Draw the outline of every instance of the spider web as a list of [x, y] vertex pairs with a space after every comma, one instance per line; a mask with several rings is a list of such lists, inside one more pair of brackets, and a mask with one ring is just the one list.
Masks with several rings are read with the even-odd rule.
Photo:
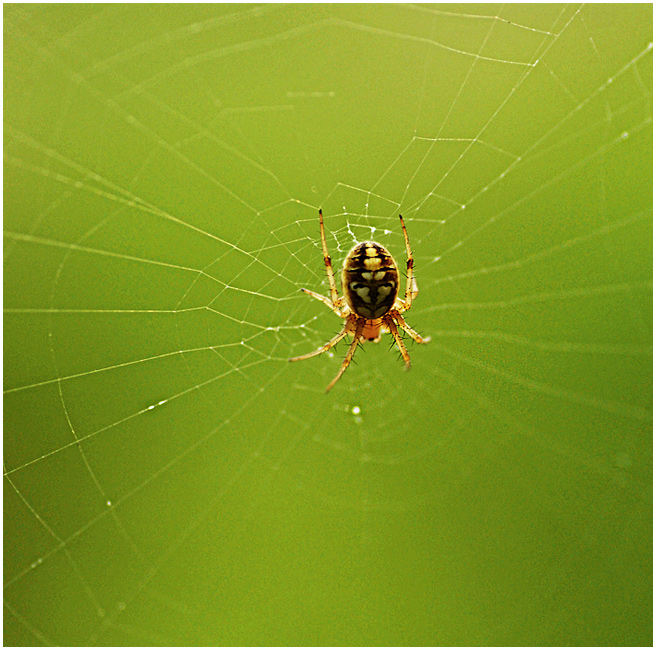
[[[651, 359], [651, 8], [647, 5], [350, 6], [346, 5], [11, 5], [5, 11], [5, 377], [4, 381], [5, 643], [9, 645], [642, 645], [651, 637], [649, 596]], [[299, 288], [328, 294], [318, 231], [317, 208], [322, 207], [335, 269], [354, 242], [372, 238], [386, 246], [402, 266], [405, 251], [397, 214], [405, 215], [420, 292], [406, 320], [432, 343], [409, 347], [414, 369], [406, 373], [391, 340], [359, 347], [350, 368], [327, 397], [323, 390], [338, 370], [346, 347], [291, 365], [286, 359], [314, 350], [340, 330], [341, 320]]]

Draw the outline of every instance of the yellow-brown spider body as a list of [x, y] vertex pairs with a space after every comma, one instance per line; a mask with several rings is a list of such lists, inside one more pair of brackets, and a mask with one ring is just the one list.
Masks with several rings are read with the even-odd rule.
[[342, 272], [342, 289], [347, 303], [353, 312], [369, 320], [378, 319], [385, 315], [393, 306], [398, 294], [398, 284], [399, 274], [395, 261], [385, 247], [375, 242], [364, 242], [358, 244], [351, 249], [345, 260]]
[[427, 343], [431, 338], [423, 338], [406, 323], [401, 313], [409, 309], [418, 292], [413, 270], [413, 259], [408, 236], [402, 216], [399, 215], [404, 237], [407, 256], [407, 282], [404, 300], [399, 297], [399, 271], [395, 261], [387, 249], [379, 243], [369, 241], [356, 244], [346, 257], [342, 271], [342, 285], [344, 296], [339, 298], [326, 242], [322, 211], [319, 209], [320, 227], [323, 254], [331, 295], [330, 299], [307, 289], [301, 291], [323, 302], [345, 321], [342, 331], [316, 351], [288, 360], [295, 361], [307, 359], [329, 350], [347, 335], [353, 336], [353, 340], [337, 375], [326, 388], [327, 393], [342, 375], [350, 363], [359, 342], [363, 340], [378, 342], [385, 331], [391, 333], [404, 360], [406, 369], [410, 368], [410, 358], [398, 329], [404, 330], [416, 343]]

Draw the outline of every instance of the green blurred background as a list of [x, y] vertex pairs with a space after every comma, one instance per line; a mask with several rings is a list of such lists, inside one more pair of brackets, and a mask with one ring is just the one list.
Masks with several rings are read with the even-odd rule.
[[[652, 6], [648, 5], [18, 5], [4, 5], [5, 212], [4, 305], [4, 642], [14, 645], [651, 645], [651, 396]], [[421, 293], [406, 319], [432, 343], [409, 348], [414, 367], [408, 374], [388, 341], [364, 345], [332, 393], [323, 394], [347, 348], [293, 365], [285, 361], [322, 345], [342, 324], [325, 306], [299, 293], [301, 286], [328, 293], [318, 234], [317, 209], [322, 206], [337, 267], [354, 241], [374, 238], [405, 259], [397, 214], [405, 214]]]

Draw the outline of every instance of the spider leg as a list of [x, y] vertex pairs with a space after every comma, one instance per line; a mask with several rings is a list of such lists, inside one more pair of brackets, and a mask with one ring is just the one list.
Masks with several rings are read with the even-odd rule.
[[337, 306], [339, 302], [337, 289], [332, 266], [331, 259], [329, 255], [326, 241], [322, 209], [319, 210], [320, 227], [323, 255], [330, 289], [331, 299], [334, 306]]
[[428, 343], [432, 339], [429, 337], [423, 337], [411, 327], [407, 323], [398, 311], [394, 311], [391, 315], [395, 319], [398, 326], [402, 329], [416, 342], [420, 344], [424, 344]]
[[342, 318], [344, 316], [342, 308], [342, 302], [339, 298], [337, 304], [333, 304], [329, 298], [320, 294], [304, 288], [300, 290], [315, 299], [319, 300], [325, 304], [335, 313]]
[[326, 393], [330, 391], [331, 389], [343, 374], [349, 365], [359, 342], [364, 328], [365, 322], [365, 318], [358, 318], [356, 324], [355, 329], [354, 338], [351, 344], [338, 373], [326, 388]]
[[342, 331], [325, 344], [316, 350], [307, 354], [293, 358], [291, 358], [287, 361], [291, 362], [308, 359], [321, 354], [329, 350], [345, 337], [348, 333], [353, 331], [353, 325], [354, 317], [349, 317], [344, 324]]
[[397, 327], [392, 317], [387, 314], [384, 319], [395, 341], [404, 360], [406, 370], [410, 369], [411, 365], [410, 358], [409, 354], [398, 331]]
[[405, 309], [409, 309], [412, 303], [412, 300], [418, 295], [418, 287], [413, 273], [414, 263], [409, 239], [402, 215], [399, 215], [403, 231], [407, 256], [407, 283], [404, 303], [405, 305]]

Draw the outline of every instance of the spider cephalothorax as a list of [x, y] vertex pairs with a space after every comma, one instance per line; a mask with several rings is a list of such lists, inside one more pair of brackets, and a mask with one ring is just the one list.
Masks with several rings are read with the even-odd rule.
[[404, 236], [407, 255], [407, 282], [404, 300], [398, 297], [399, 273], [396, 263], [385, 247], [378, 243], [369, 241], [356, 244], [346, 257], [342, 271], [342, 285], [344, 296], [339, 298], [326, 242], [322, 211], [319, 209], [320, 227], [323, 253], [331, 294], [330, 299], [307, 289], [300, 290], [323, 302], [339, 316], [346, 319], [342, 331], [316, 351], [288, 360], [293, 361], [303, 360], [320, 354], [332, 348], [347, 335], [353, 335], [353, 340], [337, 375], [326, 388], [326, 393], [333, 387], [349, 365], [360, 340], [379, 341], [384, 332], [391, 332], [405, 362], [406, 369], [410, 368], [410, 357], [397, 328], [403, 329], [416, 343], [427, 343], [431, 338], [423, 338], [405, 322], [400, 313], [409, 309], [418, 292], [413, 270], [413, 259], [408, 236], [402, 216], [399, 215]]

